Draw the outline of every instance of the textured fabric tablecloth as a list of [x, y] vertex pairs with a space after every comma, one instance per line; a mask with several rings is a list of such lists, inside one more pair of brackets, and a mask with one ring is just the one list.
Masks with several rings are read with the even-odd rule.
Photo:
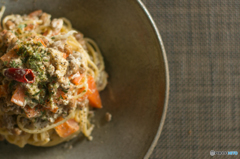
[[[238, 151], [238, 156], [232, 156], [234, 158], [240, 158], [240, 65], [240, 0], [143, 0], [158, 27], [165, 46], [169, 64], [170, 78], [170, 97], [167, 115], [161, 136], [150, 158], [152, 159], [159, 158], [181, 159], [196, 158], [210, 158], [210, 150], [221, 151]], [[212, 158], [229, 158], [230, 156], [215, 156]]]

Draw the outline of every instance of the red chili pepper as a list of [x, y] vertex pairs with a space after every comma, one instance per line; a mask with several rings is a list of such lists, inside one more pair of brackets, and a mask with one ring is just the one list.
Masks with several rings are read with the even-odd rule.
[[9, 69], [5, 69], [3, 72], [4, 76], [5, 76], [11, 79], [15, 80], [19, 82], [28, 83], [33, 83], [35, 78], [35, 76], [32, 71], [31, 69], [27, 69], [13, 68], [7, 68]]

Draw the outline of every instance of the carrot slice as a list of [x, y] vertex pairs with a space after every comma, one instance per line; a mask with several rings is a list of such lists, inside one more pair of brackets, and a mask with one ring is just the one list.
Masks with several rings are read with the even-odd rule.
[[19, 85], [18, 85], [16, 89], [13, 94], [12, 99], [11, 97], [11, 102], [12, 102], [20, 106], [24, 106], [25, 97], [24, 99], [25, 95], [24, 90], [24, 88]]
[[[88, 79], [88, 89], [86, 93], [85, 93], [83, 97], [76, 99], [81, 102], [82, 101], [86, 98], [88, 98], [90, 106], [97, 108], [102, 108], [102, 104], [100, 96], [98, 91], [93, 77], [91, 76], [89, 76]], [[82, 89], [81, 87], [78, 91], [78, 95], [79, 94], [85, 90], [84, 86]]]
[[89, 88], [87, 92], [90, 106], [97, 108], [102, 108], [102, 104], [99, 93], [96, 86], [94, 79], [92, 76], [89, 76], [88, 79], [88, 86]]
[[12, 59], [17, 58], [18, 57], [17, 53], [19, 49], [19, 46], [17, 45], [13, 47], [10, 51], [5, 54], [0, 58], [3, 62], [7, 62], [6, 66], [7, 65], [8, 65]]
[[[56, 131], [59, 136], [64, 138], [67, 137], [72, 134], [79, 130], [79, 126], [77, 122], [73, 119], [70, 119], [68, 120], [64, 123], [59, 125], [56, 127], [55, 128]], [[63, 119], [64, 118], [60, 117], [56, 119], [55, 123], [62, 121]]]
[[24, 109], [25, 113], [28, 118], [31, 118], [36, 116], [40, 114], [41, 111], [40, 110], [38, 106], [33, 107], [35, 108], [28, 107], [30, 106], [25, 106]]
[[43, 34], [45, 37], [49, 32], [49, 30], [46, 30]]
[[29, 24], [25, 27], [25, 31], [28, 31], [33, 29], [34, 27], [34, 25], [33, 24]]
[[68, 54], [64, 53], [62, 53], [64, 59], [66, 59], [68, 56]]
[[79, 85], [80, 84], [83, 77], [83, 75], [82, 75], [78, 72], [68, 78], [73, 79], [70, 81], [76, 85]]
[[61, 98], [62, 96], [63, 99], [67, 99], [67, 97], [65, 93], [60, 89], [58, 89], [57, 94], [56, 93], [57, 98]]

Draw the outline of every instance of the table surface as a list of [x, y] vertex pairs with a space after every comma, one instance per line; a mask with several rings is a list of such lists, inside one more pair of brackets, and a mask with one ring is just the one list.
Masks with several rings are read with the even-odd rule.
[[[240, 95], [239, 91], [240, 81], [240, 47], [240, 28], [240, 0], [143, 0], [158, 27], [164, 43], [169, 63], [170, 81], [170, 97], [167, 115], [161, 136], [150, 158], [152, 159], [165, 158], [173, 159], [204, 158], [210, 158], [210, 151], [238, 151], [240, 154]], [[226, 156], [214, 156], [218, 158], [226, 158]]]

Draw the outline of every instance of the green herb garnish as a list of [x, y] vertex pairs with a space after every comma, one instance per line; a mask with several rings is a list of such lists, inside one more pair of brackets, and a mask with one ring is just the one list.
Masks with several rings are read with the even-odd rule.
[[12, 80], [9, 84], [9, 89], [12, 90], [13, 88], [17, 83], [16, 81]]
[[42, 43], [41, 42], [37, 42], [38, 46], [42, 46]]
[[41, 93], [41, 89], [40, 91], [33, 95], [34, 96], [36, 96]]
[[68, 90], [66, 90], [62, 89], [62, 90], [64, 93], [68, 93]]
[[15, 62], [16, 61], [11, 61], [10, 64], [11, 67], [13, 68], [17, 68], [21, 65], [20, 64]]
[[32, 99], [32, 102], [37, 103], [39, 103], [38, 100], [34, 99]]
[[26, 24], [21, 24], [17, 27], [21, 29], [22, 29], [26, 27], [28, 25]]

